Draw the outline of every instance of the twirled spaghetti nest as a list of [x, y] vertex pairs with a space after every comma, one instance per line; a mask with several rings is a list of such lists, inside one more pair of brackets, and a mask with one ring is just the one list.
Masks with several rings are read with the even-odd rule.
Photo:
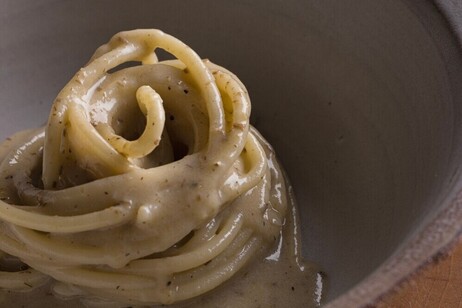
[[[47, 125], [41, 129], [23, 132], [3, 144], [1, 151], [0, 180], [0, 249], [31, 267], [25, 271], [0, 273], [0, 287], [22, 289], [43, 284], [52, 276], [57, 294], [107, 298], [124, 303], [171, 303], [191, 298], [209, 291], [228, 279], [255, 255], [271, 245], [279, 235], [286, 209], [284, 181], [270, 148], [257, 132], [249, 126], [250, 102], [246, 89], [236, 76], [225, 69], [200, 58], [193, 50], [178, 40], [158, 30], [137, 30], [119, 33], [97, 50], [87, 65], [78, 72], [59, 94], [52, 107]], [[178, 59], [158, 62], [154, 51], [160, 47]], [[139, 61], [139, 65], [126, 68], [118, 66], [129, 61]]]

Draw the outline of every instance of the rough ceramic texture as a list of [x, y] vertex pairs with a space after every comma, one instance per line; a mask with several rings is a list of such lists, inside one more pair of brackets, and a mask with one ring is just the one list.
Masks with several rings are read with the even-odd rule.
[[321, 264], [329, 278], [328, 298], [333, 306], [365, 303], [384, 293], [451, 240], [460, 230], [461, 204], [452, 202], [461, 186], [458, 167], [461, 155], [461, 103], [462, 54], [447, 20], [439, 12], [454, 12], [449, 19], [454, 30], [461, 29], [457, 23], [461, 8], [457, 1], [438, 1], [438, 7], [430, 1], [308, 0], [238, 1], [44, 1], [39, 2], [4, 0], [0, 2], [0, 81], [1, 105], [0, 138], [17, 130], [44, 123], [51, 103], [59, 90], [97, 47], [118, 31], [136, 28], [159, 28], [184, 40], [202, 55], [227, 67], [240, 76], [249, 89], [253, 103], [253, 122], [274, 145], [292, 181], [300, 208], [305, 257]]

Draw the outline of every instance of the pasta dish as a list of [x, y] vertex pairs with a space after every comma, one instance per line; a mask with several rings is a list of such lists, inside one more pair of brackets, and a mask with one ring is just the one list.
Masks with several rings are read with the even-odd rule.
[[[57, 296], [63, 298], [79, 297], [89, 302], [101, 300], [124, 305], [172, 304], [191, 300], [220, 286], [256, 259], [263, 259], [274, 251], [288, 217], [294, 214], [283, 173], [270, 146], [249, 123], [251, 105], [246, 88], [236, 76], [226, 69], [201, 58], [189, 47], [177, 39], [158, 30], [136, 30], [118, 33], [106, 44], [98, 48], [90, 60], [59, 93], [52, 106], [48, 121], [44, 127], [18, 133], [4, 142], [0, 151], [0, 248], [4, 262], [14, 267], [0, 273], [0, 288], [12, 290], [27, 290], [49, 285]], [[175, 56], [174, 60], [159, 61], [154, 51], [159, 48]]]

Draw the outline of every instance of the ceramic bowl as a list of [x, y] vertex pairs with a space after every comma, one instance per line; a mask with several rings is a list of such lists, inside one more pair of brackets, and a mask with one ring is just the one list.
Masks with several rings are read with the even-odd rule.
[[183, 40], [201, 55], [228, 68], [239, 76], [248, 88], [253, 103], [252, 122], [274, 146], [291, 179], [300, 210], [304, 257], [320, 264], [327, 276], [324, 304], [337, 307], [359, 306], [372, 303], [449, 244], [461, 230], [462, 220], [460, 166], [462, 154], [462, 64], [461, 35], [462, 7], [458, 1], [367, 0], [345, 1], [324, 0], [154, 1], [28, 1], [4, 0], [0, 3], [0, 137], [4, 138], [15, 131], [44, 124], [53, 99], [70, 78], [88, 59], [96, 47], [104, 43], [118, 31], [139, 28], [159, 28]]

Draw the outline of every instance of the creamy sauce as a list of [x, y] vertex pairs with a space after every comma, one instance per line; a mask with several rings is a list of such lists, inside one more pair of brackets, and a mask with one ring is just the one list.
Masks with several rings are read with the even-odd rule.
[[[302, 260], [299, 249], [300, 243], [297, 221], [296, 205], [290, 198], [289, 212], [280, 238], [272, 253], [261, 260], [255, 260], [229, 281], [218, 288], [197, 299], [188, 302], [167, 306], [174, 308], [211, 307], [229, 308], [240, 307], [286, 307], [303, 308], [318, 307], [321, 301], [324, 281], [320, 273], [320, 268], [315, 264]], [[78, 297], [73, 299], [61, 299], [55, 296], [49, 285], [27, 292], [14, 292], [0, 289], [0, 306], [31, 307], [41, 308], [46, 307], [68, 308], [89, 307], [111, 308], [116, 307], [129, 307], [114, 303], [96, 300], [92, 301], [82, 301]]]
[[[81, 69], [60, 93], [52, 106], [46, 127], [17, 134], [0, 146], [0, 245], [1, 255], [0, 288], [9, 289], [1, 294], [0, 304], [30, 307], [143, 307], [160, 303], [174, 307], [306, 307], [319, 305], [322, 280], [315, 266], [301, 261], [296, 209], [283, 172], [270, 145], [249, 123], [250, 99], [245, 87], [237, 77], [226, 69], [198, 57], [188, 46], [158, 30], [136, 30], [119, 33], [97, 50], [87, 66]], [[158, 62], [152, 51], [160, 47], [177, 56], [178, 60]], [[114, 67], [130, 60], [141, 61], [142, 65], [113, 72]]]

